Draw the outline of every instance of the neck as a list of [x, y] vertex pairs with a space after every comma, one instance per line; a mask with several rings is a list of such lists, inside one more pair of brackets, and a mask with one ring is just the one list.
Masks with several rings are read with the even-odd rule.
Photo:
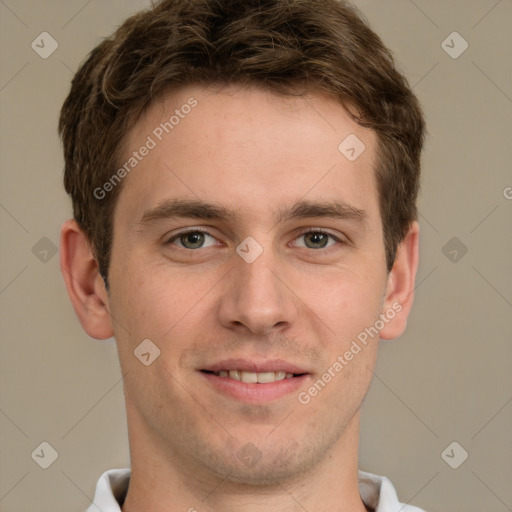
[[247, 512], [336, 512], [366, 512], [371, 509], [366, 508], [359, 495], [358, 479], [359, 411], [355, 414], [350, 423], [325, 457], [313, 467], [304, 468], [304, 472], [272, 485], [257, 485], [241, 484], [207, 471], [202, 467], [172, 455], [148, 432], [140, 418], [127, 404], [131, 462], [131, 475], [129, 489], [122, 510], [126, 512], [149, 510], [155, 512], [200, 511]]

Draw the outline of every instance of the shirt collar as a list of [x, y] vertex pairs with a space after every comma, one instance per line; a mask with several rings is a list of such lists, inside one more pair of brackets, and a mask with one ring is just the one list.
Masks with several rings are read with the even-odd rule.
[[[392, 484], [388, 478], [370, 473], [359, 471], [358, 473], [359, 489], [360, 495], [365, 505], [376, 512], [424, 512], [419, 508], [399, 503], [396, 492]], [[121, 512], [121, 507], [124, 502], [128, 488], [131, 473], [130, 469], [111, 469], [102, 474], [97, 483], [94, 501], [89, 507], [86, 512]]]

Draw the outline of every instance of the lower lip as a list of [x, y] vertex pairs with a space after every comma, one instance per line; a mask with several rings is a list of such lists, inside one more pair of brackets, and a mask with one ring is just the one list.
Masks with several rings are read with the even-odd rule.
[[222, 393], [238, 400], [250, 403], [262, 403], [276, 400], [294, 392], [296, 393], [310, 375], [307, 374], [270, 383], [247, 383], [235, 380], [228, 377], [222, 377], [210, 373], [200, 372], [208, 381], [212, 386]]

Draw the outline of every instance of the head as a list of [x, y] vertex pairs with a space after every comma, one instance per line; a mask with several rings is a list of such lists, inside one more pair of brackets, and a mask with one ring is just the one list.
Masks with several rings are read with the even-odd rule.
[[222, 84], [253, 85], [286, 95], [298, 95], [308, 87], [314, 87], [337, 99], [359, 125], [370, 128], [376, 133], [378, 142], [375, 169], [388, 272], [392, 267], [397, 247], [417, 215], [416, 202], [419, 187], [420, 157], [423, 142], [424, 122], [417, 100], [403, 76], [396, 70], [390, 53], [353, 7], [341, 1], [323, 0], [290, 2], [282, 1], [255, 1], [173, 0], [160, 2], [153, 10], [139, 13], [129, 19], [110, 37], [93, 50], [74, 78], [71, 91], [62, 108], [59, 126], [65, 153], [65, 187], [72, 199], [74, 216], [88, 238], [107, 286], [112, 240], [113, 212], [124, 183], [114, 180], [112, 189], [104, 189], [124, 162], [122, 156], [127, 134], [145, 110], [164, 94], [185, 84]]
[[[96, 47], [77, 73], [61, 113], [59, 127], [65, 151], [65, 186], [73, 201], [74, 225], [63, 231], [63, 269], [73, 303], [85, 330], [95, 338], [116, 337], [125, 380], [129, 426], [150, 444], [162, 446], [167, 453], [247, 483], [293, 475], [319, 462], [351, 426], [369, 385], [379, 337], [392, 339], [403, 331], [412, 301], [418, 242], [416, 211], [424, 122], [418, 102], [383, 44], [352, 6], [336, 0], [287, 1], [283, 0], [167, 0], [127, 20], [113, 35]], [[261, 402], [235, 399], [211, 381], [222, 365], [255, 365], [255, 371], [268, 360], [296, 367], [296, 392]], [[161, 353], [148, 367], [133, 355], [142, 341], [147, 338]], [[233, 456], [254, 445], [262, 456], [261, 471]], [[356, 159], [346, 158], [344, 140], [357, 141]], [[288, 413], [293, 419], [291, 429], [275, 429]], [[182, 235], [196, 225], [209, 232], [204, 234]], [[378, 322], [379, 335], [360, 337]], [[338, 358], [349, 351], [354, 355], [344, 365]], [[303, 227], [325, 230], [305, 234]], [[244, 260], [244, 251], [256, 256]]]

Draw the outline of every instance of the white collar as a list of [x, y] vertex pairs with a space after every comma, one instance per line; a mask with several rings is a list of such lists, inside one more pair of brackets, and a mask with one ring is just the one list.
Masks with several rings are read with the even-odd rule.
[[[425, 512], [417, 507], [409, 505], [405, 505], [399, 502], [396, 492], [392, 484], [388, 478], [365, 472], [359, 471], [358, 475], [360, 495], [365, 505], [372, 508], [376, 512]], [[94, 501], [89, 507], [86, 512], [121, 512], [121, 505], [124, 501], [128, 488], [131, 473], [130, 469], [111, 469], [103, 473], [97, 483]]]

